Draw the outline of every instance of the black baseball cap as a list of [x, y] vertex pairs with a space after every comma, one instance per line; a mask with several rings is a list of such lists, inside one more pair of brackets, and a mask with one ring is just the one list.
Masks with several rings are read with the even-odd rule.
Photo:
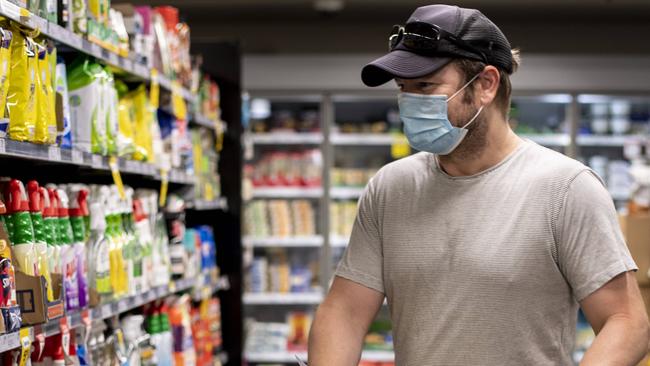
[[505, 36], [497, 26], [478, 10], [446, 5], [430, 5], [417, 8], [410, 17], [406, 24], [407, 30], [410, 24], [428, 24], [448, 33], [451, 37], [443, 37], [436, 41], [433, 49], [426, 50], [408, 47], [403, 40], [396, 44], [389, 53], [371, 62], [363, 67], [361, 75], [362, 81], [368, 86], [373, 87], [381, 85], [397, 77], [407, 79], [425, 76], [443, 67], [454, 59], [463, 58], [478, 60], [497, 67], [510, 74], [513, 72], [513, 58], [510, 44]]

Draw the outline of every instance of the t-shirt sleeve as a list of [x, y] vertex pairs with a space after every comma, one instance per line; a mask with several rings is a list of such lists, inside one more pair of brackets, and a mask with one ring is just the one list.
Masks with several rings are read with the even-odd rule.
[[581, 301], [589, 295], [600, 288], [619, 274], [638, 269], [632, 258], [624, 240], [613, 202], [610, 195], [598, 177], [591, 170], [585, 170], [577, 175], [569, 185], [563, 205], [560, 211], [557, 227], [558, 263], [561, 270], [572, 288], [574, 296], [577, 301]]
[[381, 234], [378, 218], [378, 204], [375, 195], [373, 180], [371, 180], [361, 197], [358, 204], [358, 210], [349, 243], [337, 268], [335, 275], [352, 281], [385, 294], [383, 279], [383, 258]]

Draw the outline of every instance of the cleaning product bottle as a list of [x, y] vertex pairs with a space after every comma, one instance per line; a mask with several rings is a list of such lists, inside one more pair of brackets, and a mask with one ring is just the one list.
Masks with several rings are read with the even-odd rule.
[[13, 232], [11, 236], [12, 244], [12, 250], [15, 256], [15, 262], [19, 270], [26, 274], [34, 276], [38, 274], [36, 255], [34, 249], [34, 234], [31, 217], [29, 211], [29, 205], [27, 195], [23, 183], [13, 178], [8, 185], [9, 193], [6, 194], [7, 200], [7, 204], [8, 212], [12, 213], [8, 218], [12, 223]]
[[77, 274], [77, 259], [73, 243], [73, 232], [69, 216], [69, 200], [66, 191], [60, 187], [56, 189], [56, 195], [59, 204], [58, 221], [61, 249], [61, 258], [63, 274], [63, 284], [66, 306], [66, 310], [70, 311], [79, 309], [79, 294]]
[[134, 240], [132, 233], [129, 229], [126, 218], [128, 209], [128, 203], [125, 195], [124, 199], [120, 199], [119, 191], [116, 185], [112, 185], [111, 190], [112, 194], [119, 198], [118, 202], [118, 209], [116, 213], [116, 227], [119, 233], [121, 252], [121, 256], [123, 263], [123, 270], [121, 280], [122, 288], [125, 294], [131, 294], [131, 288], [133, 284], [133, 262], [131, 254]]
[[74, 243], [73, 245], [77, 263], [77, 276], [78, 290], [79, 308], [85, 308], [88, 304], [89, 300], [88, 295], [88, 289], [86, 275], [86, 233], [86, 226], [84, 217], [88, 216], [88, 204], [87, 206], [88, 191], [82, 185], [74, 184], [69, 187], [68, 195], [71, 199], [69, 212], [71, 225], [73, 230]]
[[72, 139], [75, 146], [79, 149], [83, 151], [106, 155], [107, 150], [106, 141], [105, 124], [101, 117], [101, 101], [102, 77], [103, 69], [98, 64], [91, 62], [86, 58], [79, 58], [71, 64], [67, 77], [67, 81], [70, 104], [70, 112], [72, 124]]
[[43, 199], [43, 211], [46, 240], [48, 244], [49, 266], [51, 273], [63, 274], [61, 263], [59, 235], [58, 214], [58, 200], [56, 197], [56, 192], [54, 188], [47, 188], [41, 187], [40, 192]]
[[[87, 256], [88, 270], [88, 282], [93, 294], [92, 297], [97, 299], [92, 303], [101, 302], [108, 302], [112, 297], [112, 290], [110, 269], [109, 241], [106, 235], [107, 226], [103, 203], [104, 197], [100, 188], [96, 201], [91, 202], [90, 206], [91, 230], [91, 234]], [[108, 191], [104, 195], [108, 197]], [[108, 188], [104, 186], [105, 192]]]
[[123, 238], [120, 227], [119, 204], [119, 196], [112, 193], [108, 198], [106, 222], [107, 222], [107, 229], [106, 233], [109, 240], [110, 266], [111, 286], [112, 284], [114, 298], [119, 299], [125, 295], [125, 267], [123, 253]]
[[30, 209], [35, 241], [34, 242], [34, 248], [37, 256], [38, 272], [44, 277], [46, 285], [47, 297], [48, 301], [53, 301], [54, 299], [52, 284], [49, 267], [49, 261], [47, 241], [45, 230], [46, 230], [42, 212], [43, 210], [43, 198], [40, 192], [40, 187], [37, 181], [33, 180], [28, 182], [28, 188], [30, 204]]
[[62, 128], [58, 129], [57, 142], [62, 148], [68, 149], [72, 148], [72, 136], [71, 131], [70, 110], [67, 80], [66, 66], [63, 59], [58, 59], [56, 65], [55, 82], [56, 88], [57, 100], [60, 100], [61, 109], [60, 114], [57, 114], [57, 122]]
[[130, 268], [129, 276], [130, 294], [133, 295], [143, 292], [145, 287], [144, 283], [145, 281], [144, 264], [143, 262], [145, 249], [144, 244], [139, 236], [139, 232], [136, 229], [133, 208], [133, 202], [134, 190], [130, 187], [126, 187], [125, 192], [126, 200], [124, 208], [123, 220], [125, 229], [129, 240], [129, 251], [128, 249], [129, 259], [128, 264]]
[[133, 213], [135, 224], [135, 230], [139, 239], [139, 243], [142, 253], [141, 257], [142, 269], [142, 292], [149, 290], [151, 278], [153, 274], [152, 249], [152, 235], [150, 223], [143, 207], [142, 201], [138, 198], [133, 200]]

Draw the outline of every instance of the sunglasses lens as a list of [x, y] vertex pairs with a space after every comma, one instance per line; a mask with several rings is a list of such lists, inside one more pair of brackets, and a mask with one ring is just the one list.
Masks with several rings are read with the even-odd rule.
[[388, 47], [389, 45], [389, 51], [392, 51], [397, 45], [400, 41], [402, 37], [402, 27], [398, 25], [395, 25], [392, 30], [391, 34], [389, 37], [389, 42]]

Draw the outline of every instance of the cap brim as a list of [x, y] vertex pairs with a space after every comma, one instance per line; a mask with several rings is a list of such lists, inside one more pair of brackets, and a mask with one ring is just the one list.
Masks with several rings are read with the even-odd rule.
[[364, 84], [370, 87], [374, 87], [379, 86], [397, 77], [402, 78], [409, 79], [421, 77], [429, 74], [439, 69], [449, 63], [453, 59], [448, 57], [427, 57], [403, 50], [395, 50], [365, 65], [361, 73], [361, 77]]

